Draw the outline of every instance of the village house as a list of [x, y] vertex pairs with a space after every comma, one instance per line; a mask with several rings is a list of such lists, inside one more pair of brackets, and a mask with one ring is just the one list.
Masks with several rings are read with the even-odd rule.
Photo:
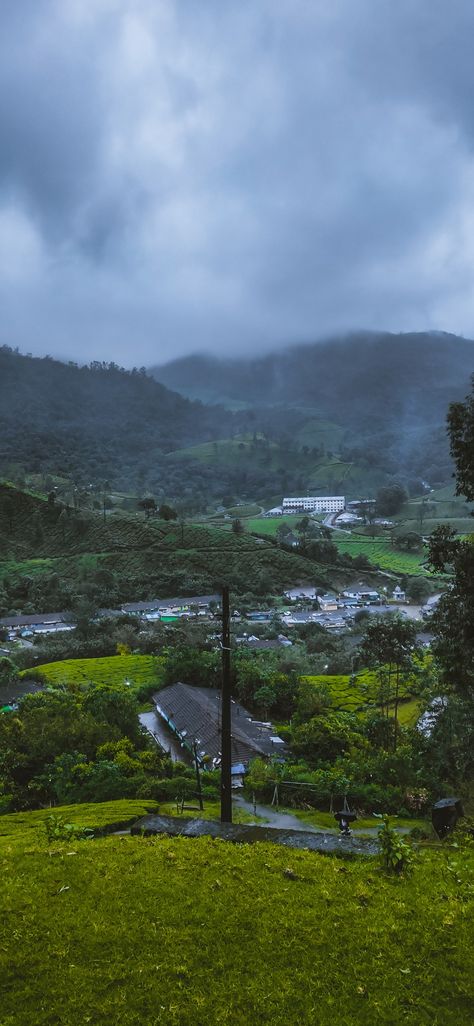
[[338, 609], [338, 604], [337, 599], [334, 595], [327, 594], [318, 597], [319, 608], [323, 612], [336, 612]]
[[[214, 769], [220, 767], [221, 753], [221, 692], [211, 688], [197, 687], [178, 681], [153, 695], [153, 700], [158, 715], [164, 720], [183, 746], [194, 756], [194, 748], [202, 769]], [[256, 721], [247, 710], [236, 701], [232, 699], [231, 710], [231, 728], [232, 732], [231, 751], [233, 776], [241, 775], [242, 767], [247, 768], [250, 761], [256, 757], [267, 759], [275, 756], [282, 758], [285, 752], [285, 743], [274, 731], [271, 723]]]

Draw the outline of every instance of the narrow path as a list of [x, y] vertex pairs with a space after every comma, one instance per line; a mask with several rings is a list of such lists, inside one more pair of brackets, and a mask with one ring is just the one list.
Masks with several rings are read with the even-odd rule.
[[[339, 835], [340, 831], [336, 824], [332, 827], [313, 826], [308, 822], [299, 818], [288, 812], [279, 812], [271, 807], [257, 803], [254, 810], [253, 804], [240, 795], [233, 795], [233, 804], [250, 814], [257, 816], [266, 821], [265, 825], [271, 828], [292, 829], [319, 834]], [[360, 829], [354, 823], [351, 833], [356, 836], [377, 838], [380, 826], [368, 827]], [[407, 826], [399, 826], [393, 825], [399, 834], [408, 834], [412, 828]]]
[[282, 813], [268, 806], [262, 805], [258, 803], [254, 806], [251, 802], [247, 801], [244, 797], [240, 796], [233, 796], [233, 804], [250, 814], [260, 817], [266, 821], [265, 825], [272, 828], [283, 829], [294, 829], [307, 832], [316, 833], [326, 833], [334, 831], [314, 827], [309, 824], [303, 822], [295, 816], [290, 813]]

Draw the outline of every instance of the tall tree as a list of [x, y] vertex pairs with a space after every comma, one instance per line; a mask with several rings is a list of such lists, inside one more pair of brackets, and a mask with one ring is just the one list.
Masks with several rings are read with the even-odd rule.
[[450, 440], [450, 449], [456, 468], [455, 474], [456, 480], [456, 494], [465, 496], [468, 501], [474, 501], [474, 374], [471, 379], [471, 392], [463, 402], [452, 403], [449, 408], [447, 420]]
[[387, 618], [374, 618], [368, 624], [359, 651], [359, 657], [362, 663], [376, 669], [380, 684], [380, 703], [384, 714], [389, 718], [392, 701], [394, 712], [394, 750], [397, 746], [398, 736], [398, 712], [400, 696], [400, 685], [407, 674], [414, 671], [415, 666], [413, 658], [416, 652], [416, 625], [398, 615]]
[[[429, 553], [430, 562], [434, 572], [451, 574], [450, 585], [441, 597], [432, 620], [435, 636], [432, 648], [439, 665], [442, 688], [448, 699], [444, 713], [438, 719], [433, 736], [435, 743], [443, 748], [447, 775], [461, 779], [473, 774], [474, 767], [474, 535], [459, 540], [451, 528], [443, 525], [431, 534]], [[447, 419], [451, 453], [455, 462], [456, 493], [474, 502], [474, 376], [471, 391], [464, 403], [451, 403]]]

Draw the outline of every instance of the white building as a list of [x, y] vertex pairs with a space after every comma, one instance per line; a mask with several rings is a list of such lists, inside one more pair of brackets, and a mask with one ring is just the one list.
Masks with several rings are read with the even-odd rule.
[[342, 511], [345, 507], [345, 496], [310, 496], [308, 497], [295, 497], [291, 498], [287, 497], [283, 498], [282, 509], [283, 513], [297, 512], [316, 513], [325, 512], [329, 513]]

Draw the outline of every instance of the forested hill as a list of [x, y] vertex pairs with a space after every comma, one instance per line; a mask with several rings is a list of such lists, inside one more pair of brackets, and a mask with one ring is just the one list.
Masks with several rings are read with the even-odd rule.
[[321, 415], [358, 430], [369, 424], [401, 424], [408, 428], [420, 422], [425, 426], [444, 423], [449, 401], [463, 398], [468, 389], [470, 376], [474, 371], [474, 342], [449, 334], [429, 333], [395, 334], [383, 333], [359, 333], [342, 338], [310, 345], [302, 345], [256, 358], [223, 359], [202, 355], [193, 355], [150, 370], [160, 382], [182, 393], [208, 402], [245, 401], [252, 404], [276, 403], [304, 405], [317, 408]]
[[[216, 436], [216, 429], [227, 431], [232, 415], [190, 400], [172, 392], [142, 371], [126, 371], [113, 364], [96, 363], [84, 367], [60, 362], [47, 357], [41, 359], [24, 356], [4, 346], [0, 351], [0, 455], [4, 461], [10, 459], [32, 470], [48, 468], [71, 475], [111, 478], [135, 476], [137, 465], [143, 460], [148, 465], [162, 453], [193, 442], [208, 440]], [[127, 467], [134, 473], [125, 473]]]

